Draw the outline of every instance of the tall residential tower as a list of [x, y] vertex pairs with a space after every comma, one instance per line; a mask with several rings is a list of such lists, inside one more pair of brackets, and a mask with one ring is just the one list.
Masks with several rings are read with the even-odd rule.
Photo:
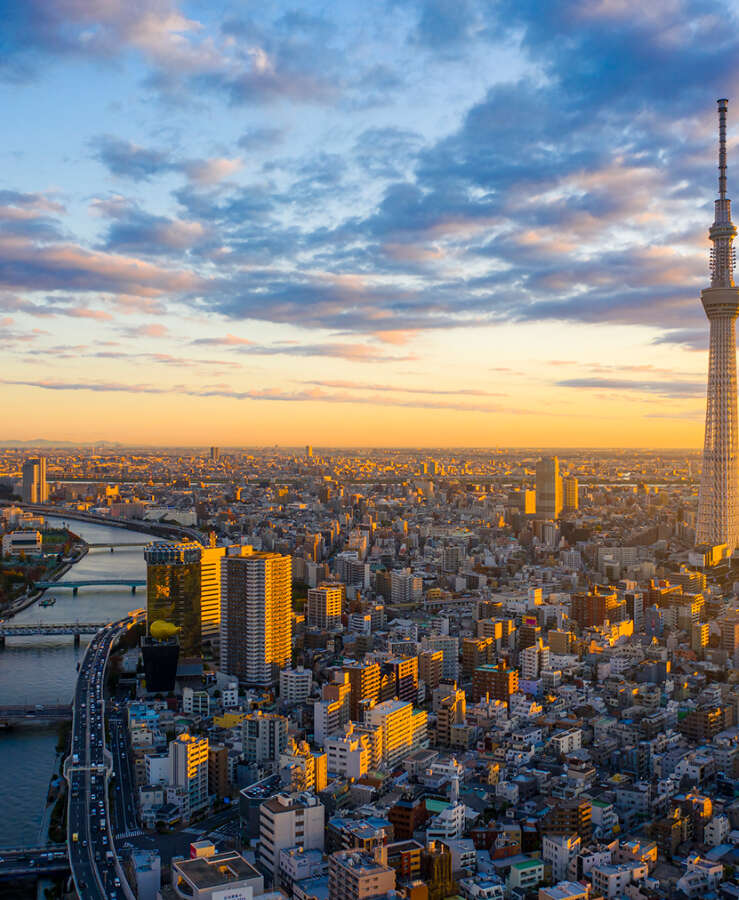
[[253, 553], [245, 546], [238, 549], [242, 555], [226, 555], [221, 562], [221, 632], [220, 651], [221, 669], [246, 684], [254, 686], [266, 686], [279, 682], [279, 671], [290, 664], [292, 651], [292, 558], [278, 553]]
[[701, 300], [710, 325], [710, 340], [705, 437], [696, 542], [711, 544], [727, 544], [731, 553], [739, 541], [739, 489], [737, 405], [736, 343], [735, 324], [739, 311], [739, 291], [734, 282], [735, 251], [733, 245], [737, 230], [731, 219], [730, 201], [726, 195], [726, 116], [728, 101], [722, 98], [718, 102], [719, 124], [719, 196], [715, 203], [715, 220], [708, 233], [713, 245], [710, 258], [711, 286], [701, 291]]

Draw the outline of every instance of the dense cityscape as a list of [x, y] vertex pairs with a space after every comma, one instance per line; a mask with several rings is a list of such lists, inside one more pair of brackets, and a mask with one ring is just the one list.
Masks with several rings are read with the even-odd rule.
[[[561, 456], [525, 450], [353, 451], [307, 447], [298, 449], [173, 451], [64, 449], [36, 456], [12, 448], [1, 452], [4, 628], [34, 597], [33, 625], [53, 620], [54, 606], [42, 608], [74, 574], [79, 554], [100, 554], [113, 582], [123, 545], [96, 546], [74, 532], [97, 522], [145, 536], [135, 553], [143, 578], [120, 588], [121, 614], [100, 639], [114, 644], [107, 664], [86, 654], [78, 675], [94, 681], [81, 688], [64, 765], [69, 780], [60, 837], [70, 846], [80, 896], [134, 895], [140, 898], [262, 896], [325, 900], [387, 896], [466, 900], [695, 897], [731, 887], [739, 840], [739, 735], [735, 668], [739, 649], [739, 580], [732, 559], [696, 542], [700, 457], [685, 453], [569, 451]], [[87, 695], [94, 685], [105, 705], [102, 715]], [[6, 726], [30, 728], [5, 708]], [[6, 853], [0, 868], [20, 864]], [[42, 708], [23, 715], [43, 720]], [[10, 633], [4, 641], [33, 641]]]

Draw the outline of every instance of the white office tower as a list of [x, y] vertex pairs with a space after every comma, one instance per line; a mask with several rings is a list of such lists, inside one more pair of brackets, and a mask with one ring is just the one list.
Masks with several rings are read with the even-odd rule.
[[22, 492], [23, 502], [33, 504], [44, 504], [48, 499], [48, 488], [46, 478], [46, 457], [39, 457], [26, 460], [22, 467]]
[[730, 201], [726, 195], [726, 114], [728, 101], [723, 99], [718, 101], [719, 123], [719, 197], [715, 202], [715, 220], [708, 233], [713, 245], [710, 258], [711, 286], [701, 291], [701, 300], [710, 325], [709, 362], [703, 467], [699, 499], [697, 544], [726, 544], [730, 553], [739, 541], [739, 505], [737, 495], [739, 487], [738, 456], [736, 348], [735, 322], [739, 313], [739, 291], [734, 282], [735, 251], [733, 245], [737, 230], [731, 219]]

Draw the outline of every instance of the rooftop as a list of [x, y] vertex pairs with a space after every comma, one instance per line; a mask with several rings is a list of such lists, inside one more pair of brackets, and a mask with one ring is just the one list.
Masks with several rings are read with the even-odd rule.
[[185, 878], [191, 882], [196, 889], [200, 890], [234, 882], [262, 878], [255, 868], [250, 864], [238, 853], [234, 851], [229, 851], [211, 856], [179, 861], [173, 864]]

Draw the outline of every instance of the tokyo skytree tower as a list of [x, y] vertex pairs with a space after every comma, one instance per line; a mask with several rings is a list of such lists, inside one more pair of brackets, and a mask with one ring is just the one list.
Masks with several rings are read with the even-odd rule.
[[715, 220], [708, 233], [713, 245], [710, 258], [711, 286], [701, 291], [701, 300], [710, 325], [710, 341], [705, 434], [697, 529], [697, 543], [726, 544], [731, 553], [739, 542], [739, 445], [737, 429], [737, 388], [735, 323], [739, 312], [739, 291], [734, 282], [735, 253], [733, 242], [737, 230], [731, 219], [730, 201], [726, 195], [726, 117], [728, 101], [722, 98], [718, 102], [719, 124], [719, 196], [715, 203]]

